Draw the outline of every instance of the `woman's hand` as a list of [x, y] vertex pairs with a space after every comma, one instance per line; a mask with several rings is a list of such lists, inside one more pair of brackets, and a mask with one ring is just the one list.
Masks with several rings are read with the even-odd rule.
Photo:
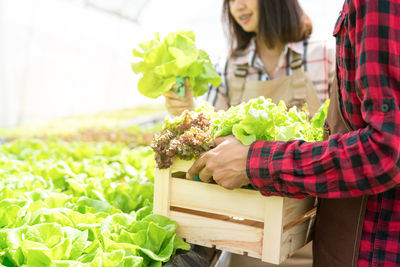
[[185, 96], [181, 97], [173, 91], [171, 90], [165, 93], [164, 94], [166, 107], [169, 113], [175, 116], [177, 116], [181, 114], [184, 110], [193, 110], [194, 108], [193, 94], [193, 90], [189, 89], [190, 88], [189, 79], [185, 78]]
[[228, 136], [215, 139], [216, 148], [209, 151], [202, 155], [199, 159], [195, 161], [193, 165], [189, 170], [187, 174], [187, 178], [191, 179], [198, 173], [201, 180], [205, 182], [210, 182], [212, 179], [218, 184], [227, 189], [232, 189], [239, 188], [250, 183], [246, 171], [246, 164], [249, 147], [244, 145], [237, 139], [233, 136]]

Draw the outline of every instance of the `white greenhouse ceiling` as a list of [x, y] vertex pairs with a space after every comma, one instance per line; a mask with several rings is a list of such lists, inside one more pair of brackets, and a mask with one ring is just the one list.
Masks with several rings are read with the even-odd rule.
[[151, 0], [111, 0], [113, 1], [107, 0], [85, 0], [86, 5], [97, 9], [106, 12], [119, 16], [124, 19], [126, 19], [139, 24], [139, 18], [142, 12], [145, 7]]

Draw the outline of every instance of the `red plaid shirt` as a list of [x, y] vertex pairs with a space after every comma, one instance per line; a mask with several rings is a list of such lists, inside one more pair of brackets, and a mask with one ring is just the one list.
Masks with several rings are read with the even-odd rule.
[[326, 198], [344, 198], [369, 194], [360, 247], [358, 266], [400, 266], [400, 181], [400, 0], [346, 0], [335, 28], [334, 34], [337, 38], [337, 57], [341, 96], [341, 105], [344, 115], [354, 130], [350, 133], [332, 135], [326, 142], [309, 143], [299, 140], [287, 142], [256, 142], [251, 145], [247, 161], [247, 172], [252, 184], [265, 195], [279, 195], [300, 198], [310, 195]]

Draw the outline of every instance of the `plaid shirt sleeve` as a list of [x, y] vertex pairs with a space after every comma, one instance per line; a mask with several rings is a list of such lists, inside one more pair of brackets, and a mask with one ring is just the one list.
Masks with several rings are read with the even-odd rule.
[[346, 134], [336, 134], [331, 136], [328, 141], [312, 143], [297, 140], [288, 142], [272, 142], [262, 141], [253, 143], [250, 148], [247, 160], [247, 173], [253, 186], [257, 187], [264, 195], [280, 195], [300, 198], [310, 195], [328, 198], [341, 198], [358, 196], [366, 194], [377, 194], [388, 190], [398, 185], [400, 181], [400, 35], [400, 2], [396, 0], [347, 0], [335, 30], [337, 41], [337, 57], [341, 96], [341, 103], [344, 116], [355, 130]]

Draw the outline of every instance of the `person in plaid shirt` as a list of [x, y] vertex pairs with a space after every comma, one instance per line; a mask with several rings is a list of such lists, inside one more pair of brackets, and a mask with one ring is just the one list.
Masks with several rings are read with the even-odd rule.
[[323, 198], [349, 198], [361, 196], [368, 196], [359, 249], [357, 266], [400, 266], [400, 168], [400, 0], [346, 0], [334, 31], [337, 41], [337, 68], [341, 99], [340, 104], [343, 115], [353, 130], [344, 134], [333, 134], [324, 142], [309, 143], [299, 140], [286, 142], [274, 141], [256, 141], [249, 147], [243, 145], [233, 136], [216, 139], [217, 147], [204, 155], [196, 161], [188, 173], [188, 179], [199, 173], [202, 180], [207, 181], [212, 176], [217, 183], [229, 189], [237, 188], [249, 183], [260, 190], [264, 196], [276, 195], [301, 198], [311, 195]]

